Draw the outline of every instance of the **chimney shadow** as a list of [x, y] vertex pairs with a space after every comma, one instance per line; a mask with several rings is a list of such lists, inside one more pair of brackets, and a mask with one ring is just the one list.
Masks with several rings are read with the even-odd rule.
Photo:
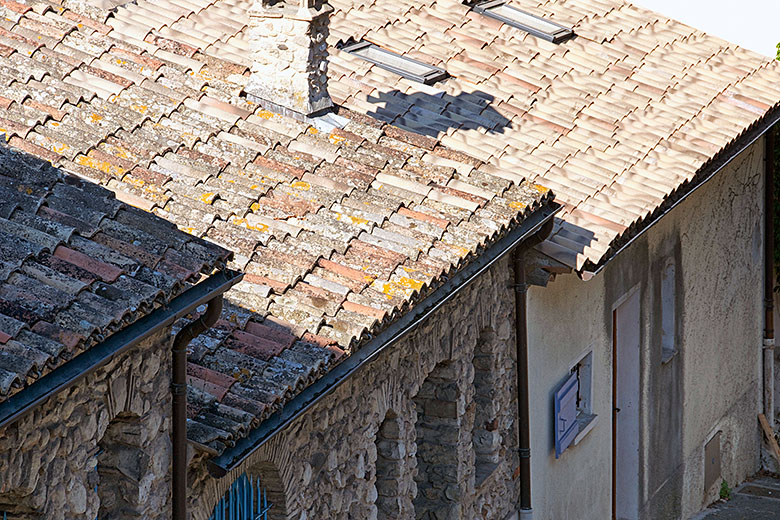
[[478, 90], [472, 93], [462, 92], [456, 95], [451, 95], [444, 92], [438, 93], [415, 92], [405, 93], [396, 89], [371, 94], [367, 98], [367, 102], [376, 106], [375, 110], [367, 112], [368, 115], [382, 121], [434, 138], [457, 129], [476, 130], [485, 133], [504, 134], [504, 129], [512, 125], [510, 121], [491, 106], [495, 96]]

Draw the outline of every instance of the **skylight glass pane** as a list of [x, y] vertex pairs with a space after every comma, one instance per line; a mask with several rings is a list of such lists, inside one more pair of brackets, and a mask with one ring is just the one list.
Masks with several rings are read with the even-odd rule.
[[429, 85], [446, 78], [448, 74], [443, 69], [431, 66], [417, 60], [412, 59], [381, 48], [370, 42], [363, 41], [345, 46], [342, 49], [403, 77]]
[[404, 70], [412, 74], [423, 76], [431, 71], [431, 67], [423, 64], [408, 60], [401, 56], [384, 50], [378, 47], [372, 45], [355, 51], [355, 54], [371, 61], [376, 62]]
[[574, 34], [572, 30], [556, 23], [531, 14], [506, 4], [505, 0], [495, 0], [477, 5], [474, 10], [479, 13], [501, 21], [507, 24], [525, 31], [535, 36], [557, 43], [574, 36]]

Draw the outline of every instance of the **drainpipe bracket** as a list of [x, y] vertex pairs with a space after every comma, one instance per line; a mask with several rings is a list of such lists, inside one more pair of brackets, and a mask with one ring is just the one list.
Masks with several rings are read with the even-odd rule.
[[519, 519], [522, 520], [532, 520], [533, 516], [533, 510], [529, 508], [530, 509], [520, 509], [519, 512]]
[[764, 338], [763, 341], [763, 348], [766, 350], [773, 350], [775, 346], [775, 339], [773, 338]]
[[524, 283], [513, 283], [515, 284], [510, 284], [510, 287], [514, 289], [516, 293], [526, 293], [528, 288], [528, 284]]
[[520, 448], [519, 447], [518, 452], [520, 458], [529, 459], [531, 458], [531, 450], [527, 448]]

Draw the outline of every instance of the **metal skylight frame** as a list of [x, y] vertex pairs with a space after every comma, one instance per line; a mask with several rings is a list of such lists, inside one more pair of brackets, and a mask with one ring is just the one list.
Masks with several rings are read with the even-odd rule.
[[446, 70], [425, 63], [390, 51], [368, 41], [363, 40], [358, 42], [345, 45], [340, 49], [375, 64], [382, 68], [405, 78], [428, 85], [433, 84], [448, 77]]
[[529, 13], [508, 4], [506, 0], [491, 0], [472, 7], [475, 12], [492, 18], [551, 42], [557, 44], [575, 36], [573, 30], [547, 19]]

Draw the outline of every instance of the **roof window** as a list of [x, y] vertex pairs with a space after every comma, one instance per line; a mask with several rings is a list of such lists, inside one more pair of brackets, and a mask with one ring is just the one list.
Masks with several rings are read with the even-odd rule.
[[447, 72], [443, 69], [435, 67], [411, 58], [406, 57], [380, 47], [370, 42], [362, 41], [345, 46], [341, 49], [355, 55], [378, 66], [408, 79], [429, 85], [444, 79], [448, 76]]
[[516, 8], [507, 4], [505, 0], [493, 0], [476, 5], [473, 9], [475, 12], [493, 18], [509, 25], [556, 44], [566, 40], [574, 36], [573, 30], [543, 18], [531, 14]]

